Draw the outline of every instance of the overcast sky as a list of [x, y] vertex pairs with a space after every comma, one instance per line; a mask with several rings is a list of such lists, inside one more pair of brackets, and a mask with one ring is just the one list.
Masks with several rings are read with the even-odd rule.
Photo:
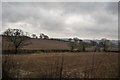
[[70, 38], [77, 37], [83, 39], [99, 39], [104, 38], [113, 39], [117, 39], [118, 37], [118, 3], [116, 2], [3, 2], [2, 5], [2, 32], [9, 28], [16, 28], [21, 29], [32, 34], [32, 33], [37, 34], [43, 33], [46, 34], [51, 37], [64, 38]]

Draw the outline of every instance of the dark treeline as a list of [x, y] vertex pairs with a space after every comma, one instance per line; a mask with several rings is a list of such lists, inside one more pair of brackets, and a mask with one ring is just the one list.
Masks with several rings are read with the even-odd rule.
[[[112, 50], [112, 47], [115, 47], [119, 45], [114, 44], [109, 40], [105, 38], [103, 38], [98, 42], [94, 40], [90, 40], [87, 42], [81, 39], [75, 37], [75, 38], [62, 39], [58, 38], [49, 38], [49, 36], [42, 33], [38, 36], [40, 37], [35, 36], [37, 35], [35, 34], [30, 35], [33, 37], [28, 36], [28, 33], [23, 31], [19, 29], [7, 29], [7, 30], [3, 32], [2, 37], [4, 38], [8, 38], [6, 39], [8, 43], [13, 45], [11, 47], [15, 48], [11, 50], [3, 50], [3, 53], [7, 53], [9, 52], [17, 54], [18, 53], [22, 53], [26, 52], [24, 53], [40, 52], [79, 52], [92, 51], [96, 52], [97, 50], [97, 52], [104, 51], [112, 51], [117, 52], [119, 51], [118, 49], [114, 49]], [[21, 50], [21, 47], [28, 45], [31, 45], [31, 42], [29, 40], [31, 39], [39, 39], [54, 40], [67, 42], [68, 45], [70, 49], [68, 50], [63, 50], [65, 49], [61, 50]], [[4, 44], [5, 44], [3, 40], [2, 42]], [[3, 45], [2, 47], [4, 47]]]

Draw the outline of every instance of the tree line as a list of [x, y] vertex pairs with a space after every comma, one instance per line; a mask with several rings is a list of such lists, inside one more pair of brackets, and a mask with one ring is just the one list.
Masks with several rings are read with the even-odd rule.
[[38, 38], [36, 34], [34, 34], [31, 35], [32, 37], [33, 38], [39, 39], [37, 38], [42, 39], [48, 39], [50, 38], [46, 35], [42, 33], [39, 35], [39, 36]]
[[[94, 47], [94, 51], [97, 52], [95, 51], [104, 51], [105, 52], [109, 50], [107, 50], [110, 45], [113, 45], [109, 42], [111, 41], [105, 38], [101, 39], [99, 43], [95, 42], [97, 41], [90, 40], [90, 43], [85, 42], [85, 41], [78, 38], [75, 38], [71, 39], [70, 37], [69, 42], [70, 42], [69, 45], [71, 49], [71, 51], [84, 51], [82, 52], [87, 51], [86, 48], [86, 47], [90, 47], [88, 48], [93, 47]], [[72, 40], [73, 40], [73, 41], [72, 42]], [[102, 49], [103, 50], [101, 50], [101, 49]]]
[[[68, 46], [70, 47], [70, 51], [73, 51], [71, 52], [76, 51], [86, 51], [86, 47], [89, 47], [94, 46], [95, 50], [94, 48], [94, 51], [102, 51], [99, 49], [103, 49], [103, 51], [107, 51], [108, 45], [109, 47], [110, 40], [109, 40], [105, 38], [101, 39], [102, 40], [98, 43], [95, 41], [91, 40], [90, 43], [88, 43], [84, 42], [84, 40], [77, 38], [72, 38], [74, 39], [70, 38], [69, 38], [67, 42], [69, 43]], [[29, 45], [30, 44], [29, 39], [32, 37], [28, 36], [27, 32], [22, 31], [24, 30], [18, 29], [9, 29], [11, 28], [7, 29], [8, 30], [4, 31], [2, 35], [8, 38], [8, 41], [12, 42], [12, 44], [13, 44], [15, 49], [15, 53], [17, 53], [19, 48], [23, 47], [21, 46]], [[39, 38], [34, 34], [30, 35], [33, 37], [31, 38], [39, 39], [50, 39], [49, 36], [42, 33], [39, 35]], [[55, 38], [51, 38], [51, 40], [55, 40], [53, 39]], [[56, 40], [60, 40], [62, 39], [54, 39]]]

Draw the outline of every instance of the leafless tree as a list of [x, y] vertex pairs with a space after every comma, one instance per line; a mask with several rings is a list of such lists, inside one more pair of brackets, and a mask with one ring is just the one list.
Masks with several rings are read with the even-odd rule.
[[76, 48], [76, 46], [75, 42], [70, 42], [69, 44], [71, 52], [72, 51]]
[[21, 29], [8, 29], [2, 34], [7, 37], [8, 40], [12, 42], [15, 49], [15, 54], [17, 54], [19, 48], [25, 45], [28, 45], [30, 43], [25, 42], [30, 38], [27, 36], [26, 35]]
[[98, 48], [97, 43], [96, 41], [91, 40], [90, 42], [91, 46], [95, 47], [94, 48], [94, 52], [97, 51]]
[[39, 39], [48, 39], [50, 38], [46, 35], [42, 33], [41, 33], [39, 37], [41, 38]]
[[38, 37], [34, 34], [32, 34], [32, 38], [36, 38]]
[[103, 46], [103, 51], [107, 51], [108, 43], [110, 41], [105, 38], [102, 38], [100, 43], [99, 44], [102, 48]]
[[82, 40], [79, 40], [79, 47], [78, 47], [80, 51], [85, 51], [85, 47], [86, 43]]

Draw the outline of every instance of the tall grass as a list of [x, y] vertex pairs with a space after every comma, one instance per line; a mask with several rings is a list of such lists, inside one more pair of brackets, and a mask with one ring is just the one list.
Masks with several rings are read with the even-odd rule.
[[[58, 79], [67, 78], [114, 78], [118, 76], [118, 71], [117, 63], [115, 59], [115, 57], [113, 53], [111, 54], [99, 54], [95, 53], [89, 54], [86, 53], [82, 54], [78, 53], [80, 54], [75, 53], [69, 54], [66, 53], [61, 55], [62, 54], [54, 54], [50, 53], [52, 54], [41, 54], [33, 55], [35, 54], [17, 55], [3, 55], [3, 78], [60, 78]], [[76, 61], [77, 62], [73, 63], [74, 61], [71, 59], [76, 59]], [[78, 62], [77, 60], [78, 58]], [[43, 55], [45, 56], [42, 56]], [[70, 61], [72, 62], [69, 62]]]

